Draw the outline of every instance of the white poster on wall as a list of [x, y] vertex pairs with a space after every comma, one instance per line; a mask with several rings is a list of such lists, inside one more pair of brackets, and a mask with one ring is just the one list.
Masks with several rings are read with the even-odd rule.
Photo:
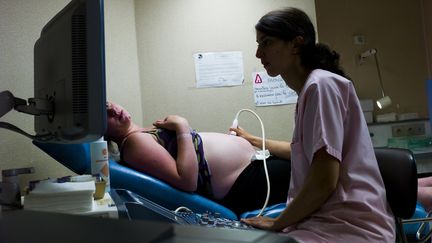
[[199, 88], [213, 87], [232, 86], [240, 85], [243, 83], [244, 79], [243, 63], [242, 52], [238, 51], [234, 51], [230, 52], [215, 52], [197, 53], [193, 55], [195, 64], [196, 80], [196, 87]]
[[252, 74], [252, 78], [254, 95], [255, 105], [258, 106], [269, 106], [274, 105], [293, 104], [297, 102], [297, 96], [296, 92], [288, 87], [280, 76], [272, 77], [268, 76], [266, 72], [256, 72]]

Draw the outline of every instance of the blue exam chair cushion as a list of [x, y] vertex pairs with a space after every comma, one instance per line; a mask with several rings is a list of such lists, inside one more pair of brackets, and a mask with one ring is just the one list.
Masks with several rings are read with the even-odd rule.
[[[129, 190], [170, 210], [174, 210], [181, 206], [186, 207], [197, 213], [214, 212], [219, 212], [222, 217], [234, 220], [238, 219], [235, 213], [229, 209], [217, 203], [195, 193], [190, 193], [177, 189], [158, 179], [141, 172], [137, 171], [118, 163], [110, 158], [109, 162], [110, 174], [110, 183], [112, 188], [116, 188]], [[75, 173], [80, 174], [91, 174], [90, 151], [90, 145], [86, 143], [84, 144], [58, 144], [42, 143], [33, 141], [34, 144], [53, 158]]]

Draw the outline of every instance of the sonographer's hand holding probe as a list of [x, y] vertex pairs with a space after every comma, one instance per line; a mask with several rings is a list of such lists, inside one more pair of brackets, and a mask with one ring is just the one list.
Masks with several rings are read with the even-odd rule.
[[234, 133], [235, 133], [235, 135], [243, 138], [253, 145], [253, 146], [258, 147], [262, 146], [262, 139], [258, 137], [251, 134], [245, 130], [241, 127], [237, 127], [235, 128], [231, 127], [229, 130]]
[[234, 130], [238, 128], [238, 120], [236, 117], [233, 121], [233, 122], [229, 130], [230, 131], [229, 134], [232, 135], [236, 136], [237, 134], [238, 133]]

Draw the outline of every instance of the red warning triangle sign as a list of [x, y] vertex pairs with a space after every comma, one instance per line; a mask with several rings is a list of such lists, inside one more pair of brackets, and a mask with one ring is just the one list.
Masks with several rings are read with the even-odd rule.
[[262, 80], [259, 74], [257, 74], [254, 82], [257, 84], [262, 83]]

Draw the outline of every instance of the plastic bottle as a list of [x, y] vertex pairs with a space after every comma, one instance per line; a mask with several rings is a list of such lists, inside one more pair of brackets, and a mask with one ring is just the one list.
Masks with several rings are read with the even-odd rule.
[[105, 191], [108, 192], [110, 191], [110, 179], [109, 170], [108, 151], [107, 142], [101, 138], [99, 140], [94, 142], [90, 143], [91, 167], [91, 171], [92, 175], [100, 176], [106, 183]]

